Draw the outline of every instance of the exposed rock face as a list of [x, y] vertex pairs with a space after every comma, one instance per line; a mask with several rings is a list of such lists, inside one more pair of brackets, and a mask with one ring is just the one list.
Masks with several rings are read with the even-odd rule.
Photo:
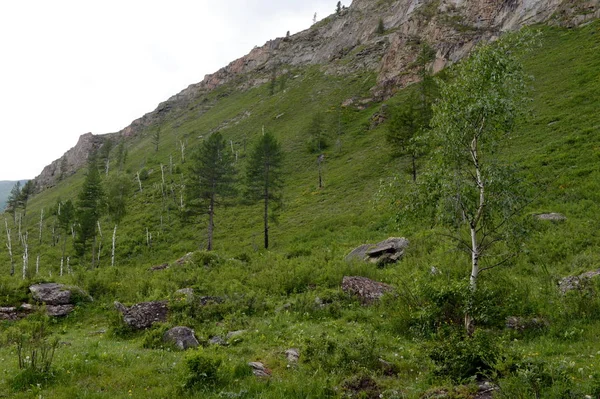
[[191, 348], [199, 347], [199, 343], [195, 336], [194, 330], [190, 328], [182, 326], [177, 326], [167, 331], [162, 339], [166, 342], [170, 342], [176, 345], [179, 349], [184, 350]]
[[86, 165], [89, 155], [92, 150], [97, 150], [104, 144], [106, 139], [115, 136], [114, 134], [100, 135], [93, 135], [91, 132], [81, 135], [76, 145], [68, 151], [60, 158], [44, 168], [40, 175], [35, 178], [35, 183], [36, 191], [40, 192], [55, 185], [60, 180], [73, 174], [79, 169]]
[[[306, 30], [289, 37], [271, 40], [231, 63], [159, 104], [156, 109], [135, 120], [117, 134], [124, 137], [135, 136], [167, 116], [174, 117], [183, 112], [194, 112], [198, 117], [215, 105], [198, 100], [214, 89], [231, 82], [236, 82], [236, 89], [242, 90], [268, 82], [273, 69], [279, 74], [288, 73], [290, 67], [321, 65], [328, 74], [347, 74], [366, 70], [377, 74], [377, 87], [373, 89], [374, 98], [381, 99], [392, 95], [395, 90], [418, 80], [415, 62], [421, 43], [425, 42], [432, 46], [436, 54], [431, 66], [435, 72], [467, 55], [479, 42], [494, 40], [503, 32], [517, 29], [523, 26], [544, 22], [569, 26], [575, 26], [600, 17], [600, 0], [469, 0], [392, 0], [383, 2], [379, 0], [354, 0], [349, 8], [328, 17]], [[70, 174], [85, 164], [90, 148], [102, 146], [102, 138], [89, 133], [82, 136], [76, 146], [46, 168], [36, 179], [39, 191], [56, 184], [61, 175]], [[385, 28], [383, 35], [375, 32], [379, 19], [383, 20]]]
[[167, 302], [165, 301], [158, 301], [138, 303], [128, 308], [116, 300], [114, 304], [116, 309], [120, 311], [123, 315], [124, 322], [131, 327], [135, 329], [147, 329], [157, 322], [166, 322], [168, 313]]
[[346, 261], [357, 260], [362, 260], [382, 265], [396, 262], [401, 259], [404, 254], [404, 250], [408, 247], [409, 241], [405, 238], [392, 237], [376, 244], [364, 244], [356, 248], [345, 257]]
[[372, 303], [378, 300], [387, 292], [393, 291], [393, 287], [386, 284], [371, 280], [365, 277], [355, 276], [345, 276], [343, 278], [341, 287], [344, 292], [358, 296], [361, 301], [366, 304]]

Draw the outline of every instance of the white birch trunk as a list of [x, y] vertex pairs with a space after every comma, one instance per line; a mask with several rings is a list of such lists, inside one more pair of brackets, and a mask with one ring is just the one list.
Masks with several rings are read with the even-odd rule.
[[11, 276], [14, 275], [15, 269], [14, 261], [13, 256], [11, 238], [11, 231], [8, 227], [8, 223], [5, 217], [5, 224], [7, 236], [7, 248], [9, 253], [11, 265], [10, 274]]
[[39, 273], [39, 268], [40, 256], [38, 253], [36, 260], [36, 275], [40, 274]]
[[112, 242], [111, 261], [111, 266], [115, 267], [114, 266], [115, 256], [116, 238], [117, 229], [117, 225], [116, 224], [113, 231]]
[[59, 275], [62, 276], [63, 276], [63, 271], [64, 261], [64, 257], [61, 257], [60, 268]]
[[24, 280], [26, 279], [28, 264], [28, 260], [29, 256], [28, 251], [28, 234], [26, 231], [23, 241], [24, 249], [23, 258], [22, 279]]
[[39, 230], [39, 242], [41, 245], [42, 241], [42, 236], [43, 224], [44, 210], [42, 207], [40, 215]]

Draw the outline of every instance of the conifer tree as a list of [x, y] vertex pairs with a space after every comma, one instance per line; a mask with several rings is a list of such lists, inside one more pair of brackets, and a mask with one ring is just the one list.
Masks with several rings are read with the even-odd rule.
[[19, 206], [19, 203], [21, 195], [21, 185], [20, 181], [17, 181], [11, 190], [7, 202], [6, 211], [10, 213], [13, 217], [13, 220], [16, 224], [16, 211]]
[[97, 223], [100, 216], [103, 202], [103, 193], [100, 175], [98, 171], [98, 165], [96, 153], [91, 153], [88, 159], [88, 171], [82, 188], [78, 196], [76, 216], [77, 216], [77, 233], [75, 241], [75, 248], [78, 256], [83, 257], [91, 241], [92, 243], [92, 265], [94, 261], [96, 230]]
[[233, 165], [233, 155], [228, 151], [226, 141], [219, 132], [213, 134], [198, 147], [192, 154], [188, 180], [186, 187], [188, 197], [187, 206], [194, 213], [208, 213], [208, 226], [207, 231], [208, 239], [207, 250], [213, 250], [213, 239], [215, 206], [223, 199], [235, 194], [234, 186], [235, 172]]
[[269, 203], [274, 202], [279, 205], [281, 201], [281, 191], [283, 184], [282, 177], [283, 154], [280, 144], [271, 133], [265, 133], [259, 140], [251, 152], [246, 173], [246, 182], [249, 198], [256, 200], [262, 200], [264, 204], [264, 246], [266, 250], [269, 245]]

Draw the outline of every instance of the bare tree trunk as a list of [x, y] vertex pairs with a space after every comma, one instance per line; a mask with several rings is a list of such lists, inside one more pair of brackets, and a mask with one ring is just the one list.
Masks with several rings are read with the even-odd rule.
[[7, 246], [10, 258], [11, 267], [10, 272], [10, 276], [14, 275], [15, 271], [15, 268], [13, 256], [11, 238], [11, 231], [8, 227], [8, 223], [5, 217], [5, 224], [7, 235]]
[[97, 258], [98, 264], [99, 266], [101, 252], [102, 242], [103, 238], [100, 221], [98, 220], [97, 222], [100, 239], [98, 245], [97, 254]]
[[139, 186], [140, 193], [141, 192], [143, 192], [142, 185], [140, 177], [140, 172], [138, 172], [140, 171], [136, 172], [136, 176]]
[[416, 156], [414, 152], [412, 154], [412, 174], [413, 182], [416, 182], [417, 177], [416, 162]]
[[268, 192], [269, 194], [268, 187], [268, 183], [265, 187], [264, 208], [264, 245], [265, 249], [268, 249], [269, 243], [269, 239], [268, 234], [269, 230], [268, 221]]
[[72, 269], [70, 265], [70, 258], [68, 255], [67, 260], [67, 270], [69, 274], [72, 274], [73, 273]]
[[43, 224], [44, 210], [42, 207], [40, 215], [39, 230], [39, 240], [40, 246], [42, 243], [42, 234]]
[[40, 256], [38, 253], [36, 260], [36, 275], [40, 274], [39, 273], [39, 266], [40, 260]]
[[22, 279], [24, 280], [26, 279], [28, 264], [29, 257], [28, 248], [28, 232], [26, 232], [24, 238], [23, 243], [24, 247], [23, 260]]
[[115, 225], [113, 232], [112, 243], [111, 262], [111, 266], [114, 266], [115, 256], [115, 249], [116, 239], [117, 225]]
[[185, 144], [183, 140], [180, 140], [181, 158], [181, 162], [184, 163], [185, 163]]
[[61, 257], [60, 268], [59, 275], [61, 276], [63, 275], [63, 271], [64, 257]]

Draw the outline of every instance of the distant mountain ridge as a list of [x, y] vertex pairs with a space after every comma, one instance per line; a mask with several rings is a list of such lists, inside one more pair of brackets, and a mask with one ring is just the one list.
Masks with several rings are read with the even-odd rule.
[[[17, 182], [17, 181], [0, 181], [0, 211], [4, 210], [6, 206], [6, 202], [9, 196], [12, 189]], [[28, 180], [18, 180], [20, 181], [21, 185], [25, 184]]]

